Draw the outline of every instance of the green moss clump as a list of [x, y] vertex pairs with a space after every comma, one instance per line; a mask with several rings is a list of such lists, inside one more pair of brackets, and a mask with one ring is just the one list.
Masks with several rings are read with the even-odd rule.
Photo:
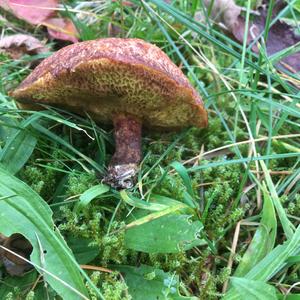
[[58, 149], [52, 151], [51, 156], [51, 161], [46, 163], [44, 166], [40, 166], [36, 161], [36, 157], [40, 157], [38, 150], [36, 150], [30, 160], [26, 165], [20, 172], [20, 178], [25, 182], [43, 198], [47, 200], [51, 199], [56, 189], [58, 181], [61, 177], [61, 174], [58, 173], [57, 170], [61, 169], [63, 165], [60, 161], [60, 153]]
[[104, 298], [104, 299], [119, 300], [131, 300], [132, 298], [130, 294], [128, 292], [128, 288], [125, 282], [122, 278], [120, 280], [118, 273], [116, 272], [117, 273], [106, 274], [105, 278], [103, 281], [102, 287]]
[[[104, 299], [117, 300], [131, 300], [132, 298], [128, 292], [128, 288], [125, 282], [118, 272], [107, 273], [96, 271], [91, 273], [90, 278], [93, 284], [98, 287], [101, 291], [103, 295]], [[93, 288], [87, 283], [86, 285], [89, 292], [90, 299], [95, 300], [99, 299]]]
[[97, 184], [98, 184], [98, 179], [97, 181], [96, 175], [93, 171], [89, 173], [80, 172], [76, 172], [75, 169], [73, 172], [69, 174], [68, 179], [66, 195], [69, 197], [72, 196], [80, 195], [81, 194], [93, 186]]

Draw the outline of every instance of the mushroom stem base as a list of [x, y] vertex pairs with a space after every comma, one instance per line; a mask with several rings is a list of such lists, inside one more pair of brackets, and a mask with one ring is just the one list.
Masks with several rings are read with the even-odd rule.
[[113, 120], [114, 124], [115, 152], [109, 165], [108, 170], [108, 174], [104, 180], [107, 183], [113, 187], [119, 189], [129, 188], [133, 186], [135, 181], [136, 174], [138, 170], [138, 165], [141, 160], [141, 123], [138, 119], [133, 116], [125, 114], [119, 114]]
[[105, 182], [111, 186], [117, 189], [124, 189], [131, 188], [134, 184], [136, 175], [138, 168], [137, 164], [130, 163], [132, 164], [114, 165], [110, 165], [108, 168], [108, 173], [106, 177], [105, 178]]

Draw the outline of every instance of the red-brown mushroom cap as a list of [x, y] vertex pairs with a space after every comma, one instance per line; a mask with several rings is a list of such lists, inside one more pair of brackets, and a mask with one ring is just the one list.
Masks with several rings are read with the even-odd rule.
[[31, 109], [37, 108], [33, 103], [47, 104], [71, 110], [80, 114], [89, 113], [95, 120], [110, 124], [114, 116], [123, 113], [133, 115], [140, 119], [144, 126], [157, 128], [174, 129], [190, 126], [203, 127], [207, 126], [207, 113], [199, 96], [180, 69], [176, 66], [162, 50], [151, 44], [139, 39], [106, 38], [97, 40], [78, 43], [65, 47], [46, 59], [31, 73], [11, 95], [21, 103], [27, 103], [24, 107]]

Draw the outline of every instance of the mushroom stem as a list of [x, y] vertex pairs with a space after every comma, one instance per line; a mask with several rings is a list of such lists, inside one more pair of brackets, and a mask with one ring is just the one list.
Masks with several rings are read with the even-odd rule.
[[109, 165], [108, 170], [108, 174], [105, 179], [105, 182], [116, 188], [129, 188], [133, 186], [134, 180], [138, 169], [138, 165], [141, 160], [141, 131], [142, 125], [140, 121], [136, 118], [130, 115], [120, 114], [115, 116], [113, 121], [114, 125], [115, 148], [115, 152]]

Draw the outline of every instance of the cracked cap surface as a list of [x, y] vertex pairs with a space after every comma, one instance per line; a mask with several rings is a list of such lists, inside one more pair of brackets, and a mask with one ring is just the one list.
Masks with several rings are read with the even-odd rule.
[[207, 126], [207, 113], [199, 96], [180, 69], [174, 64], [164, 52], [157, 47], [140, 39], [108, 38], [77, 43], [61, 49], [42, 62], [11, 94], [21, 105], [21, 107], [28, 109], [39, 109], [38, 104], [45, 104], [59, 107], [83, 115], [87, 112], [94, 120], [106, 123], [111, 123], [114, 116], [120, 113], [128, 113], [140, 119], [146, 127], [153, 127], [165, 129], [176, 129], [189, 126], [203, 127]]

